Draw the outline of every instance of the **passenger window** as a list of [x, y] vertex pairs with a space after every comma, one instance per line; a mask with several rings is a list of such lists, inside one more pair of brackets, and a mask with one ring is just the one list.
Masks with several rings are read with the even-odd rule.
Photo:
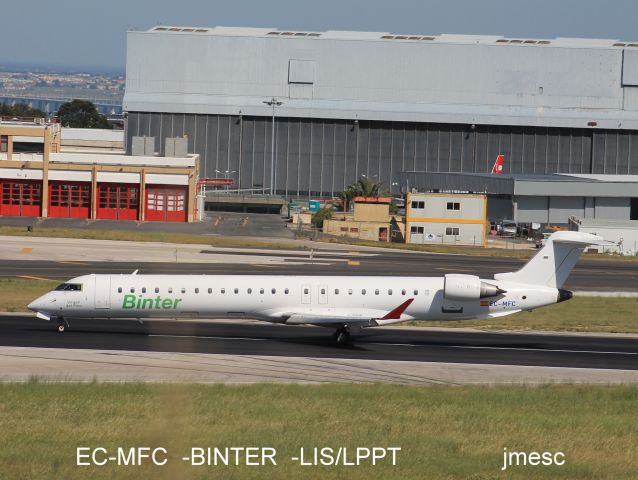
[[338, 295], [339, 293], [339, 289], [335, 289], [334, 291], [335, 295]]
[[375, 295], [379, 295], [379, 289], [375, 289]]
[[181, 293], [184, 294], [186, 293], [186, 289], [185, 288], [181, 288]]
[[135, 288], [133, 287], [130, 288], [130, 293], [135, 293]]
[[118, 287], [118, 293], [122, 293], [122, 287]]
[[284, 291], [285, 294], [289, 294], [289, 290], [287, 287]]
[[142, 287], [142, 293], [146, 293], [146, 287]]
[[304, 289], [304, 293], [306, 296], [309, 292], [309, 289], [305, 288]]
[[221, 288], [221, 294], [225, 294], [225, 288]]
[[171, 294], [173, 293], [173, 288], [171, 287], [168, 288], [168, 293]]
[[321, 294], [324, 295], [326, 294], [326, 289], [322, 288], [321, 290]]
[[212, 288], [208, 288], [208, 293], [211, 294], [212, 294]]
[[239, 290], [238, 288], [235, 288], [234, 291], [235, 294], [238, 294]]
[[406, 291], [404, 288], [402, 291], [402, 295], [406, 295]]
[[250, 288], [248, 288], [247, 291], [248, 294], [252, 294], [252, 289]]
[[194, 291], [197, 295], [199, 292], [199, 288], [195, 288]]
[[274, 287], [271, 291], [272, 294], [276, 294], [276, 290]]
[[416, 288], [413, 293], [414, 293], [415, 296], [418, 295], [418, 291]]
[[264, 294], [264, 288], [260, 288], [260, 294]]
[[361, 290], [362, 295], [365, 295], [366, 294], [366, 290], [364, 289]]
[[388, 295], [392, 295], [393, 292], [392, 289], [388, 289]]
[[348, 292], [349, 295], [352, 295], [353, 294], [353, 290], [351, 289], [349, 289]]
[[159, 287], [155, 287], [155, 293], [159, 293], [160, 290]]
[[430, 293], [429, 289], [425, 289], [427, 290], [424, 290], [424, 295], [428, 296]]

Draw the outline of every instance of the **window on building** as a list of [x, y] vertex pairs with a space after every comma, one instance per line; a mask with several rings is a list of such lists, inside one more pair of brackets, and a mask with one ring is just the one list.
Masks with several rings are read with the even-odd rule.
[[425, 201], [412, 201], [411, 204], [411, 208], [414, 209], [424, 209], [425, 207]]
[[343, 232], [348, 232], [348, 227], [340, 227], [340, 231]]
[[353, 233], [358, 233], [359, 231], [360, 230], [356, 227], [352, 227], [351, 229], [350, 227], [350, 232]]
[[411, 226], [410, 229], [410, 233], [413, 234], [423, 234], [424, 232], [424, 227], [422, 226]]
[[446, 235], [450, 235], [457, 236], [459, 235], [459, 228], [457, 227], [446, 227]]
[[460, 210], [460, 203], [458, 202], [447, 202], [447, 210]]

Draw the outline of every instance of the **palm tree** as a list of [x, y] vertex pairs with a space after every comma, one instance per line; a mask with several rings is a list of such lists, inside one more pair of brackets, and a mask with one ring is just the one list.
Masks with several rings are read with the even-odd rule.
[[370, 178], [366, 176], [361, 176], [355, 185], [357, 196], [370, 197], [374, 197], [379, 196], [380, 190], [383, 182], [375, 182]]

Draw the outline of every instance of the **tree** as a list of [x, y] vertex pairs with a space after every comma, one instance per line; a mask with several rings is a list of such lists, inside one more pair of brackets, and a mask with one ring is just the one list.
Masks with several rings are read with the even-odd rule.
[[311, 219], [312, 225], [318, 228], [323, 228], [323, 224], [324, 220], [329, 219], [332, 217], [333, 210], [331, 206], [329, 207], [324, 207], [319, 210], [312, 215]]
[[24, 117], [31, 118], [35, 117], [40, 118], [46, 118], [46, 113], [41, 110], [32, 108], [26, 104], [17, 104], [12, 106], [3, 104], [0, 104], [0, 116], [5, 117]]
[[75, 100], [65, 103], [61, 106], [58, 112], [58, 116], [62, 125], [66, 127], [81, 128], [111, 128], [105, 116], [99, 114], [95, 106], [92, 102], [84, 100]]
[[379, 196], [382, 182], [376, 182], [372, 180], [366, 176], [362, 176], [356, 183], [356, 196], [370, 197], [374, 197]]

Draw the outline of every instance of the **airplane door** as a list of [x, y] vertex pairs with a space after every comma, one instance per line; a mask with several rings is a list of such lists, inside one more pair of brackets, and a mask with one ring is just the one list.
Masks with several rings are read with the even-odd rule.
[[310, 304], [311, 302], [311, 289], [310, 285], [302, 285], [302, 304]]
[[96, 309], [106, 309], [110, 308], [110, 293], [111, 275], [95, 275], [94, 302]]
[[326, 304], [328, 303], [327, 292], [327, 286], [325, 285], [320, 285], [318, 288], [318, 300], [319, 304]]

